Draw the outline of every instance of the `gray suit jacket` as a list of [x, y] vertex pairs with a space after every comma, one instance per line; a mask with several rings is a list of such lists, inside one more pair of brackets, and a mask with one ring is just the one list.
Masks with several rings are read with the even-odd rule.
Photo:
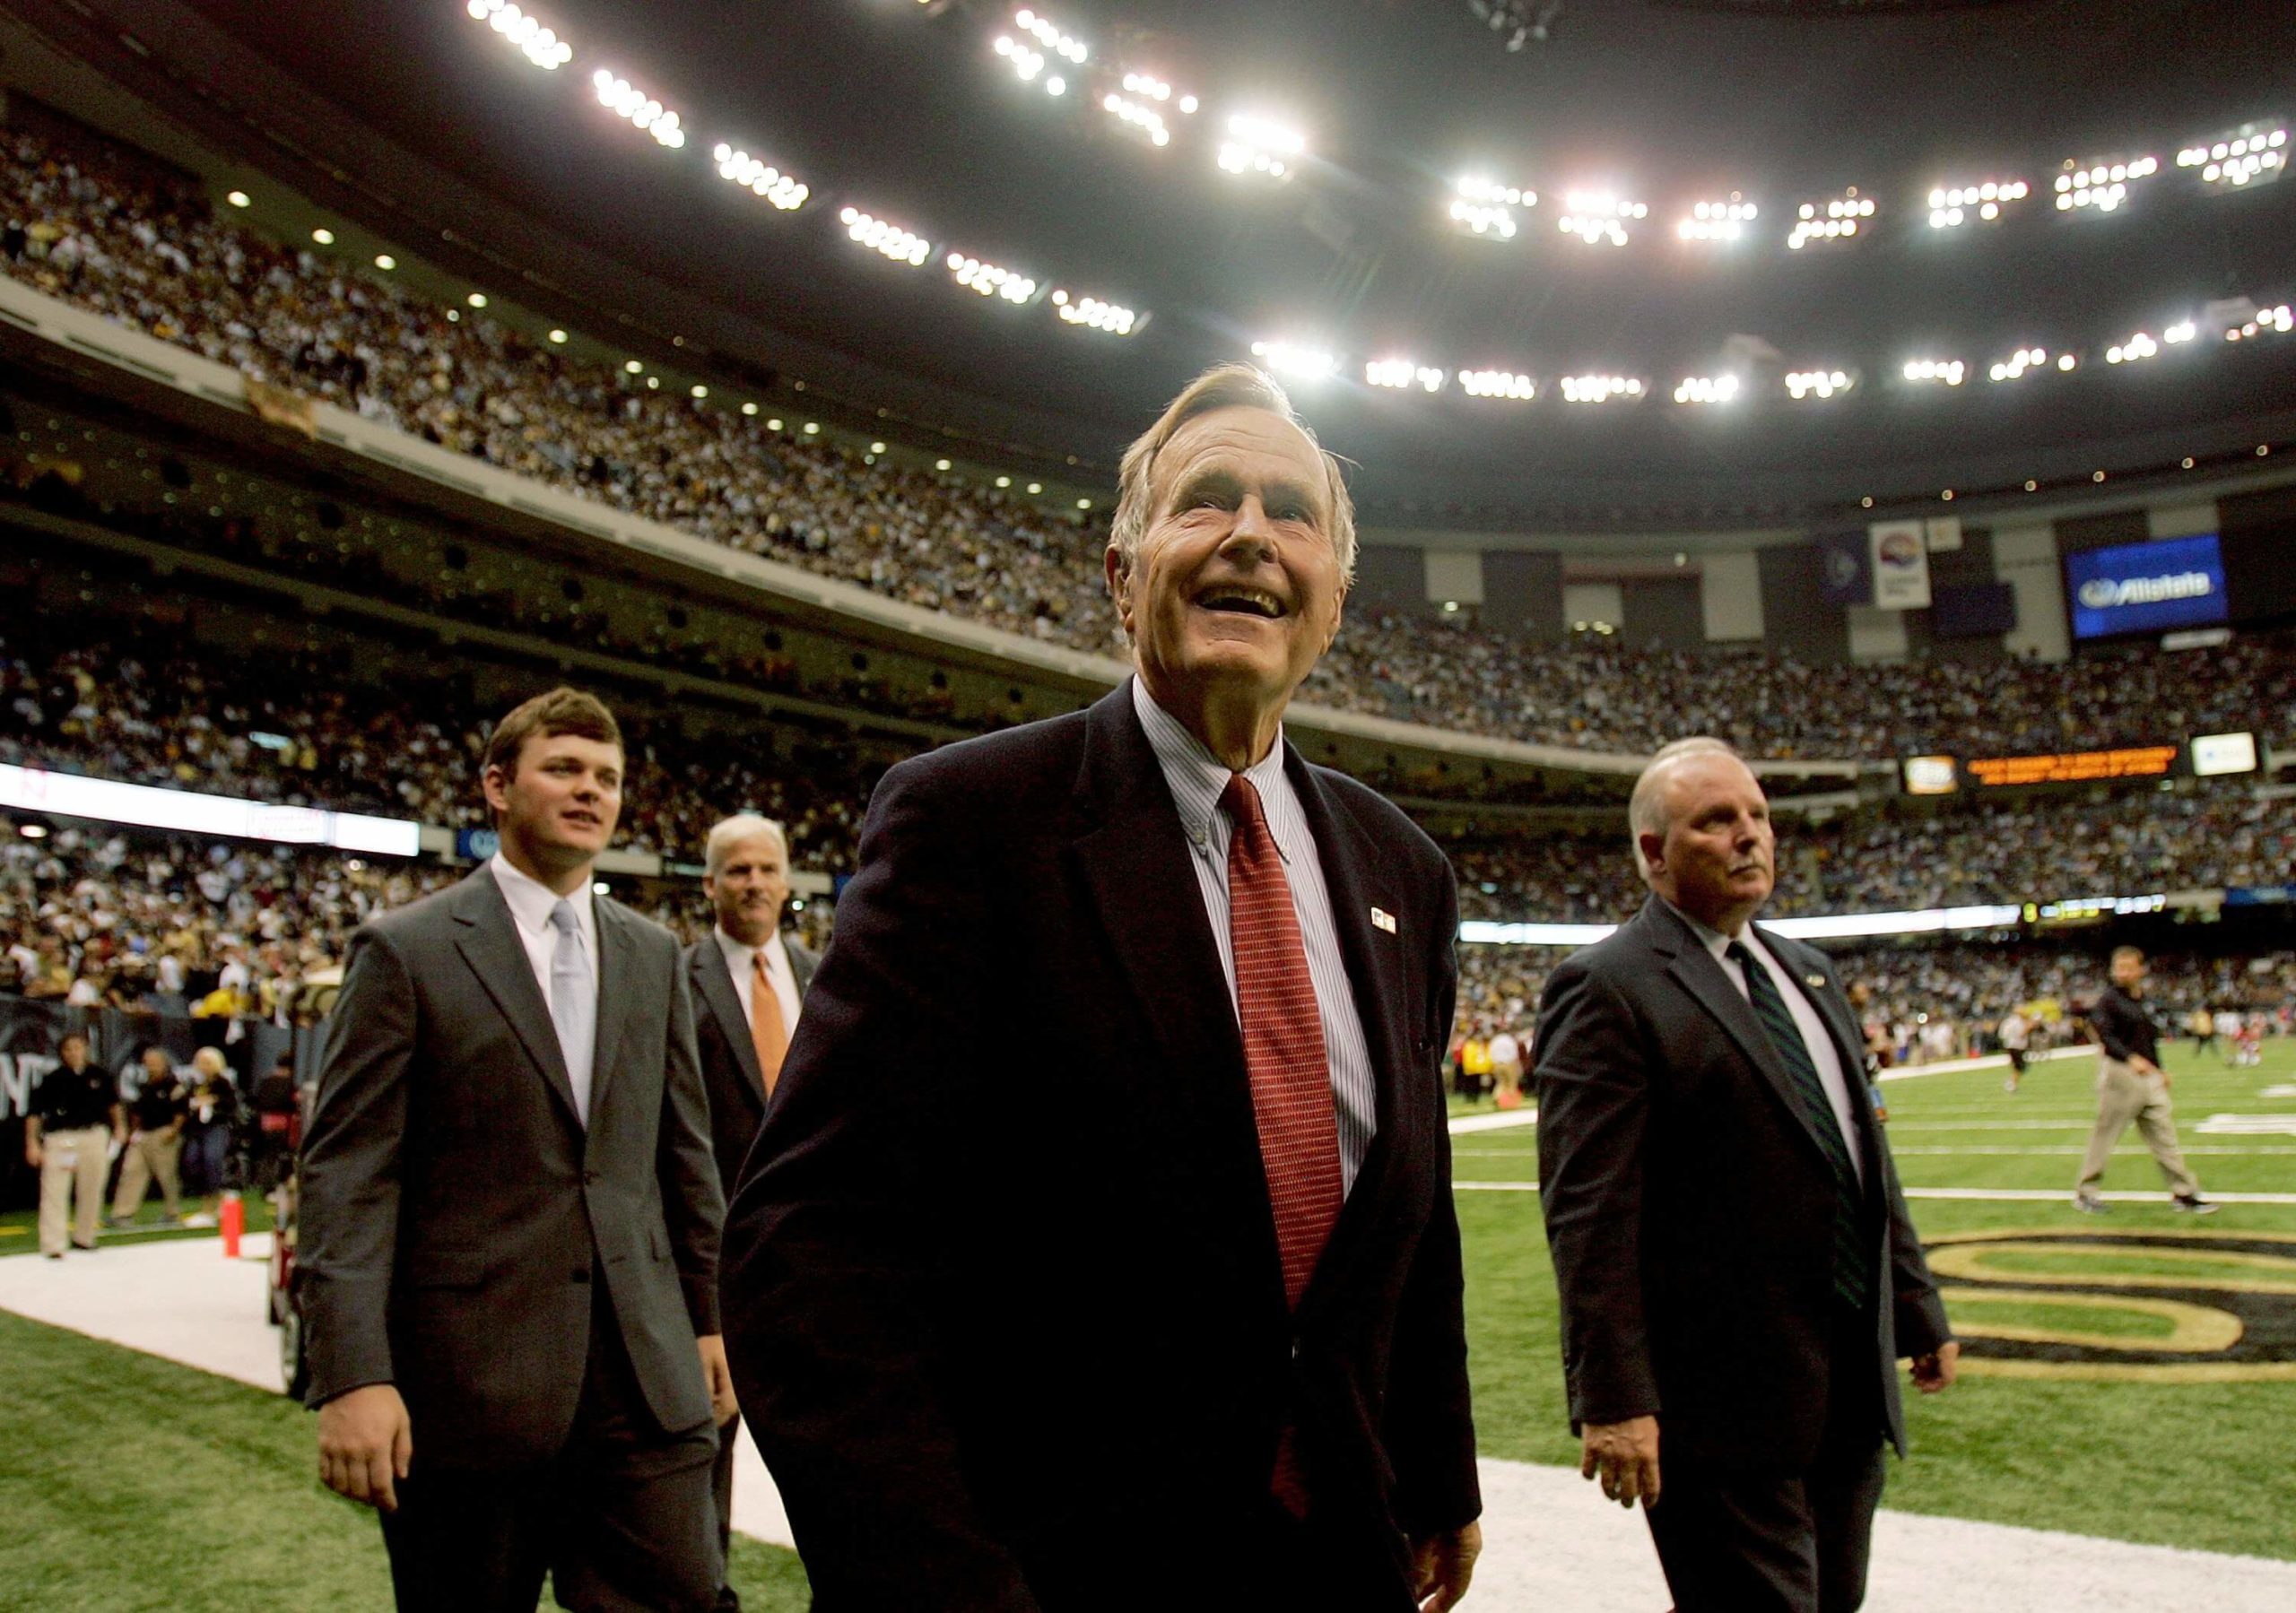
[[556, 1453], [572, 1428], [589, 1351], [594, 1285], [602, 1282], [647, 1406], [665, 1434], [707, 1423], [710, 1412], [694, 1338], [717, 1331], [716, 1266], [724, 1202], [710, 1150], [687, 989], [674, 938], [603, 896], [596, 903], [602, 980], [588, 1127], [582, 1124], [548, 1010], [496, 880], [484, 866], [457, 886], [370, 922], [352, 939], [341, 996], [331, 1019], [301, 1162], [298, 1292], [305, 1321], [312, 1406], [366, 1383], [396, 1383], [408, 1404], [418, 1451], [430, 1461], [469, 1469], [509, 1466]]
[[[697, 1045], [721, 1182], [729, 1194], [765, 1114], [767, 1097], [751, 1031], [722, 950], [713, 932], [685, 950], [684, 961], [695, 1010]], [[800, 999], [808, 991], [818, 958], [789, 932], [781, 934]]]

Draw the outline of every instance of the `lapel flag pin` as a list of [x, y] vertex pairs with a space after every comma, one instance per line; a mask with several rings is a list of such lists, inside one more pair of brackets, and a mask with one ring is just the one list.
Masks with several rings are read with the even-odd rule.
[[1822, 974], [1813, 973], [1805, 976], [1805, 982], [1812, 989], [1821, 989], [1826, 984], [1826, 978]]
[[1397, 933], [1397, 924], [1395, 917], [1378, 906], [1370, 908], [1370, 919], [1375, 927], [1391, 934]]

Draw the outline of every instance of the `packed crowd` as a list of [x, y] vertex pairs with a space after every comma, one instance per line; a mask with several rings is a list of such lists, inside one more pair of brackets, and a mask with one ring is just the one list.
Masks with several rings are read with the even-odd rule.
[[[272, 384], [325, 398], [447, 447], [728, 544], [1048, 641], [1108, 653], [1117, 638], [1100, 577], [1101, 535], [1010, 494], [909, 469], [649, 386], [649, 378], [535, 344], [486, 317], [435, 306], [310, 250], [286, 250], [210, 214], [203, 200], [18, 132], [0, 146], [0, 273]], [[2296, 733], [2296, 653], [2254, 639], [2183, 655], [2089, 656], [2066, 664], [1822, 666], [1757, 652], [1723, 655], [1625, 647], [1538, 646], [1471, 620], [1365, 611], [1352, 619], [1304, 692], [1314, 701], [1498, 737], [1638, 753], [1689, 731], [1718, 733], [1756, 758], [2027, 752], [2239, 729]]]

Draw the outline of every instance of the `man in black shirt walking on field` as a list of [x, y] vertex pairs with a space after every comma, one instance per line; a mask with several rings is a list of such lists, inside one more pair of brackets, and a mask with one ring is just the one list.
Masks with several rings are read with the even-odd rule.
[[2088, 1016], [2102, 1052], [2098, 1081], [2099, 1112], [2074, 1200], [2078, 1208], [2092, 1214], [2105, 1209], [2097, 1187], [2115, 1146], [2128, 1124], [2134, 1120], [2170, 1186], [2177, 1210], [2196, 1214], [2213, 1213], [2219, 1206], [2200, 1197], [2197, 1182], [2184, 1163], [2173, 1120], [2169, 1077], [2157, 1062], [2159, 1029], [2140, 1000], [2147, 970], [2144, 954], [2135, 947], [2120, 947], [2110, 955], [2110, 983]]

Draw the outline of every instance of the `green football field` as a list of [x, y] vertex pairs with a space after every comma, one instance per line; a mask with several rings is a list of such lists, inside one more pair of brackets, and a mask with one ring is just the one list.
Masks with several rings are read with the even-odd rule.
[[[2101, 1343], [2118, 1362], [2152, 1344], [2223, 1348], [2230, 1374], [2099, 1373], [2074, 1358], [2073, 1375], [2023, 1376], [1974, 1370], [1944, 1396], [1910, 1401], [1913, 1457], [1891, 1473], [1890, 1506], [2136, 1540], [2296, 1558], [2285, 1503], [2296, 1486], [2296, 1206], [2236, 1205], [2198, 1222], [2154, 1201], [2083, 1218], [2067, 1201], [2089, 1123], [2089, 1060], [2038, 1064], [2022, 1093], [2006, 1095], [1994, 1069], [1888, 1082], [1891, 1138], [1909, 1189], [2043, 1192], [2037, 1200], [1913, 1199], [1916, 1221], [1955, 1270], [1950, 1304], [1965, 1332], [2036, 1336], [2058, 1355]], [[149, 1609], [387, 1606], [387, 1572], [371, 1518], [316, 1485], [309, 1415], [278, 1396], [0, 1313], [0, 1583], [26, 1606]], [[1549, 1463], [1576, 1461], [1564, 1415], [1553, 1290], [1538, 1216], [1535, 1127], [1458, 1135], [1456, 1170], [1459, 1191], [1480, 1446], [1485, 1455]], [[2296, 1048], [2271, 1045], [2264, 1069], [2234, 1071], [2175, 1049], [2170, 1059], [2186, 1151], [2209, 1192], [2296, 1192], [2296, 1134], [2265, 1128], [2296, 1122]], [[746, 1607], [796, 1610], [807, 1604], [803, 1572], [792, 1553], [740, 1541], [734, 1573]], [[2158, 1176], [2132, 1131], [2105, 1182], [2108, 1191], [2158, 1192]], [[2226, 1341], [2231, 1310], [2246, 1317], [2246, 1344]], [[2274, 1337], [2278, 1359], [2253, 1360], [2257, 1340]]]

